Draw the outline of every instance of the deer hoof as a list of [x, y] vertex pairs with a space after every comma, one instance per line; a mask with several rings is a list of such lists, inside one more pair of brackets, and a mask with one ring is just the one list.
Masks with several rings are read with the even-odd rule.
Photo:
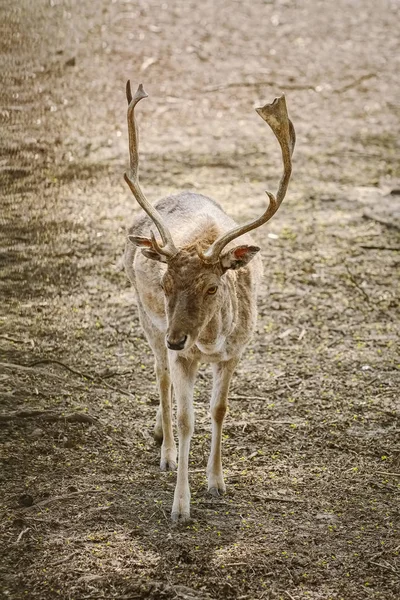
[[171, 518], [174, 523], [184, 523], [190, 520], [190, 513], [186, 512], [181, 513], [179, 512], [172, 512], [171, 514]]
[[215, 487], [211, 487], [208, 491], [213, 497], [219, 497], [224, 495], [225, 493], [225, 489]]
[[208, 491], [212, 496], [217, 497], [224, 495], [226, 491], [226, 487], [222, 473], [218, 475], [209, 472], [208, 477]]
[[160, 470], [163, 471], [175, 471], [177, 467], [177, 465], [175, 461], [174, 460], [162, 459], [161, 458], [160, 465]]

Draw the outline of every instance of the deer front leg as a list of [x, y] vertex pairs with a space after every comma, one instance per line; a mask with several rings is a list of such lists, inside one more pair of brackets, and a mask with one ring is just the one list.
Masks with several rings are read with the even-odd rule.
[[236, 358], [225, 362], [213, 364], [213, 387], [210, 408], [212, 423], [212, 436], [211, 449], [207, 467], [208, 483], [208, 490], [212, 495], [217, 496], [225, 493], [226, 489], [223, 474], [221, 456], [222, 430], [224, 418], [227, 410], [227, 403], [230, 381], [238, 361]]
[[155, 370], [160, 400], [160, 404], [157, 412], [156, 421], [154, 429], [154, 437], [157, 442], [161, 444], [161, 454], [160, 467], [163, 471], [176, 469], [176, 446], [173, 434], [172, 421], [172, 393], [167, 351], [165, 346], [164, 337], [153, 325], [141, 303], [138, 297], [138, 304], [140, 320], [148, 341], [155, 357]]
[[173, 434], [172, 421], [172, 395], [171, 382], [167, 360], [166, 351], [164, 359], [157, 358], [155, 362], [155, 368], [160, 397], [160, 405], [157, 413], [156, 422], [154, 429], [154, 437], [161, 445], [161, 454], [160, 467], [161, 471], [176, 470], [176, 446]]
[[198, 366], [196, 361], [185, 359], [170, 352], [170, 366], [174, 392], [177, 405], [177, 423], [179, 447], [179, 453], [177, 479], [171, 516], [174, 522], [184, 522], [190, 518], [190, 490], [188, 476], [188, 467], [191, 437], [194, 429], [193, 389]]

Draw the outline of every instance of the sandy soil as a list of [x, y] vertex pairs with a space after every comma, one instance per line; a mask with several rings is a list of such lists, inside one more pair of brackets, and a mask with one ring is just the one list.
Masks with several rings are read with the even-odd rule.
[[[1, 473], [1, 597], [13, 599], [171, 599], [394, 600], [400, 597], [398, 288], [400, 207], [399, 128], [399, 4], [395, 1], [244, 0], [228, 2], [96, 0], [18, 0], [0, 3], [1, 90], [0, 95], [1, 252], [0, 417], [3, 462]], [[121, 265], [125, 229], [138, 209], [121, 177], [128, 162], [124, 89], [126, 78], [144, 82], [150, 99], [140, 104], [141, 182], [151, 200], [182, 188], [200, 191], [217, 199], [239, 222], [260, 214], [266, 202], [264, 190], [275, 188], [282, 169], [277, 141], [252, 108], [285, 91], [298, 139], [289, 194], [275, 219], [257, 233], [265, 264], [257, 333], [236, 373], [225, 430], [224, 459], [228, 494], [221, 500], [207, 496], [205, 470], [210, 441], [208, 406], [211, 373], [203, 368], [196, 388], [196, 430], [191, 454], [192, 522], [176, 528], [168, 520], [176, 474], [159, 473], [159, 453], [151, 437], [157, 401], [151, 354], [140, 329], [132, 294]]]

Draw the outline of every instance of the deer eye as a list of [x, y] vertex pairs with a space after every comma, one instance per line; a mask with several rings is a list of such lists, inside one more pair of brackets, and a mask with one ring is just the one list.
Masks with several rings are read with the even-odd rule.
[[212, 295], [213, 295], [217, 292], [218, 286], [211, 286], [209, 289], [208, 287], [207, 294]]

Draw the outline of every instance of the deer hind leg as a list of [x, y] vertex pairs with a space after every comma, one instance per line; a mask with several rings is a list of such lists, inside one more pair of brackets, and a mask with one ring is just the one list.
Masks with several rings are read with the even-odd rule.
[[188, 476], [188, 468], [190, 447], [191, 439], [194, 429], [193, 390], [199, 362], [191, 360], [187, 360], [173, 353], [169, 353], [170, 364], [174, 393], [177, 404], [177, 417], [179, 448], [179, 454], [177, 478], [171, 517], [174, 522], [184, 522], [190, 518], [190, 490]]
[[225, 493], [226, 489], [223, 475], [221, 455], [222, 435], [222, 430], [224, 418], [227, 410], [227, 406], [229, 387], [232, 376], [239, 359], [233, 359], [222, 363], [213, 364], [213, 387], [210, 408], [212, 423], [212, 436], [211, 449], [207, 467], [208, 483], [208, 490], [212, 495], [217, 496]]

